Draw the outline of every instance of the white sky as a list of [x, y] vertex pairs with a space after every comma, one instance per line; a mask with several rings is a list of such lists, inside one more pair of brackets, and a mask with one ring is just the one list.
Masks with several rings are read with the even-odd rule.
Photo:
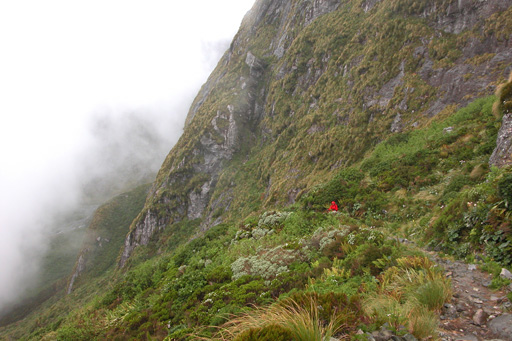
[[[129, 107], [166, 103], [189, 93], [191, 88], [198, 88], [211, 70], [211, 65], [204, 65], [208, 61], [208, 51], [204, 50], [205, 43], [230, 40], [236, 32], [243, 16], [252, 4], [253, 0], [139, 1], [86, 1], [18, 0], [0, 2], [0, 131], [2, 159], [18, 173], [16, 164], [45, 162], [49, 158], [73, 148], [83, 131], [84, 120], [90, 112], [103, 105]], [[32, 153], [29, 161], [24, 156], [26, 152]]]
[[0, 2], [0, 305], [24, 277], [13, 272], [28, 260], [29, 255], [20, 251], [31, 238], [37, 241], [39, 210], [43, 209], [42, 201], [54, 200], [49, 192], [59, 192], [58, 186], [66, 186], [73, 155], [82, 148], [86, 148], [89, 138], [88, 123], [94, 113], [105, 108], [118, 112], [125, 110], [145, 108], [157, 108], [179, 116], [181, 125], [186, 112], [173, 112], [174, 104], [185, 100], [189, 103], [209, 74], [223, 51], [211, 48], [220, 45], [226, 48], [238, 29], [244, 14], [250, 9], [255, 0], [198, 0], [192, 1], [120, 0], [61, 0], [8, 0]]

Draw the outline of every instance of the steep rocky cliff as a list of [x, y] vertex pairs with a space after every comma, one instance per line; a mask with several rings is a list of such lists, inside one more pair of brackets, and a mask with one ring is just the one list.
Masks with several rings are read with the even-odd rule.
[[167, 157], [147, 198], [145, 207], [133, 223], [125, 241], [119, 265], [124, 266], [135, 248], [149, 243], [156, 233], [184, 220], [199, 220], [203, 230], [233, 216], [243, 217], [264, 205], [292, 203], [321, 179], [329, 178], [334, 169], [349, 165], [363, 157], [366, 151], [390, 134], [421, 127], [438, 113], [448, 114], [475, 98], [492, 93], [510, 72], [512, 63], [512, 13], [510, 0], [466, 0], [418, 2], [403, 0], [365, 0], [347, 1], [325, 0], [258, 0], [245, 18], [237, 35], [191, 106], [182, 137]]
[[501, 167], [512, 164], [512, 73], [507, 82], [498, 87], [497, 92], [498, 101], [496, 103], [494, 107], [495, 115], [499, 116], [503, 115], [502, 122], [498, 135], [496, 143], [496, 147], [490, 157], [489, 163], [494, 166]]

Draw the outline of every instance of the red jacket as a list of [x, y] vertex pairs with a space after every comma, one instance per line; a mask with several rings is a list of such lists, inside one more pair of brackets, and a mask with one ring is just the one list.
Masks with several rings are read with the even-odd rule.
[[338, 207], [334, 201], [331, 203], [330, 209], [329, 207], [329, 211], [338, 211]]

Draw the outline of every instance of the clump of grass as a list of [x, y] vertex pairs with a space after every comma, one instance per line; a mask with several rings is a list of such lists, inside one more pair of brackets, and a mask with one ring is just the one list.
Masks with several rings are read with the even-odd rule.
[[380, 286], [378, 291], [366, 299], [364, 306], [366, 314], [377, 324], [387, 323], [397, 330], [401, 326], [406, 326], [410, 333], [421, 339], [435, 335], [438, 322], [436, 314], [451, 297], [451, 282], [435, 264], [426, 257], [406, 257], [397, 259], [397, 265], [386, 270], [380, 278]]
[[409, 315], [408, 323], [408, 327], [414, 334], [417, 338], [422, 340], [427, 339], [436, 335], [436, 330], [438, 326], [438, 319], [436, 314], [423, 306], [416, 306]]
[[439, 279], [429, 281], [417, 287], [412, 293], [412, 297], [421, 305], [432, 311], [440, 311], [443, 306], [443, 304], [449, 300], [451, 296], [451, 288], [449, 282], [445, 280]]
[[508, 81], [499, 85], [496, 89], [495, 95], [499, 98], [494, 104], [493, 109], [493, 113], [495, 117], [500, 118], [503, 113], [508, 113], [512, 110], [512, 71], [509, 76]]
[[278, 325], [273, 324], [260, 328], [256, 328], [247, 330], [238, 335], [235, 341], [258, 341], [265, 340], [282, 341], [286, 341], [293, 340], [293, 334], [287, 329], [283, 327]]
[[406, 323], [410, 309], [408, 305], [402, 304], [400, 299], [391, 295], [383, 295], [373, 294], [365, 301], [364, 308], [367, 315], [378, 325], [388, 324], [395, 329], [397, 329]]
[[392, 296], [374, 294], [367, 299], [364, 306], [367, 314], [376, 325], [380, 325], [387, 324], [395, 330], [399, 330], [402, 326], [406, 327], [408, 331], [420, 339], [424, 339], [435, 335], [437, 329], [438, 321], [436, 313], [428, 308], [428, 306], [421, 304], [418, 300], [412, 299], [403, 300], [399, 298]]
[[282, 303], [256, 309], [241, 316], [233, 318], [221, 327], [214, 340], [239, 340], [241, 336], [249, 330], [262, 330], [271, 326], [279, 326], [283, 331], [283, 333], [288, 333], [293, 336], [293, 340], [314, 341], [319, 341], [328, 340], [339, 332], [344, 328], [343, 317], [334, 311], [326, 324], [320, 317], [319, 306], [317, 300], [312, 296], [309, 297], [307, 306], [301, 305], [292, 299], [288, 299]]

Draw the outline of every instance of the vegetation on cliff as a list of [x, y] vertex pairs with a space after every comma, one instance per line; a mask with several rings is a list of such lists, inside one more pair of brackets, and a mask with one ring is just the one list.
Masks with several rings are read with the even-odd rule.
[[[365, 1], [260, 1], [255, 4], [228, 50], [192, 105], [183, 136], [167, 157], [137, 217], [132, 209], [110, 215], [107, 206], [98, 212], [94, 227], [119, 223], [115, 237], [118, 245], [128, 232], [119, 256], [121, 268], [112, 268], [113, 250], [103, 256], [66, 298], [55, 297], [23, 321], [5, 328], [1, 333], [28, 339], [120, 339], [321, 340], [331, 337], [360, 337], [355, 333], [377, 331], [384, 323], [398, 335], [413, 334], [417, 339], [436, 337], [437, 316], [451, 296], [450, 281], [439, 267], [406, 240], [414, 240], [417, 245], [473, 262], [493, 271], [492, 287], [499, 288], [511, 284], [494, 270], [512, 266], [511, 189], [512, 169], [489, 165], [503, 117], [509, 111], [512, 57], [507, 46], [511, 36], [510, 2], [479, 2], [465, 7], [449, 1], [420, 2], [399, 0]], [[335, 199], [340, 211], [327, 213], [328, 204]]]

